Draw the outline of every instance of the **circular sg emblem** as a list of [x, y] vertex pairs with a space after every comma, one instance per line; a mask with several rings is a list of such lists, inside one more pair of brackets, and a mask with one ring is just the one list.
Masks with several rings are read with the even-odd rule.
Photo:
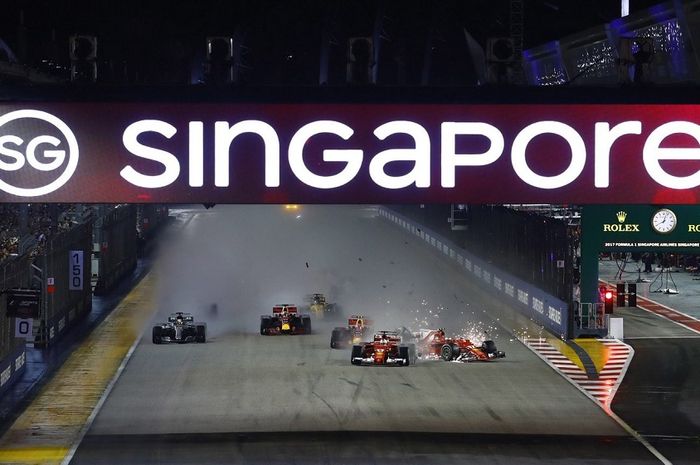
[[51, 193], [65, 184], [75, 172], [78, 163], [79, 153], [77, 141], [72, 131], [62, 120], [53, 115], [43, 111], [26, 109], [13, 111], [0, 116], [0, 190], [20, 197], [34, 197]]

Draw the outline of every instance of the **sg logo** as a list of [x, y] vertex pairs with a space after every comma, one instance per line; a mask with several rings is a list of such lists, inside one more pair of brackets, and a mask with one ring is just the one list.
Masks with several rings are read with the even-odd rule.
[[[33, 197], [48, 194], [63, 186], [71, 177], [77, 168], [79, 154], [77, 141], [72, 131], [62, 120], [48, 113], [37, 110], [17, 110], [0, 116], [0, 190], [21, 197]], [[41, 135], [26, 139], [17, 134], [35, 133], [40, 131]], [[26, 171], [33, 171], [30, 175], [24, 176]], [[21, 169], [23, 176], [18, 176]]]

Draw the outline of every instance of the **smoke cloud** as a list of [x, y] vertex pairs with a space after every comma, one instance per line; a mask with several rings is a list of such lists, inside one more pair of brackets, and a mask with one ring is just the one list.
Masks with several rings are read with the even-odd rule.
[[491, 322], [481, 309], [464, 298], [464, 290], [458, 280], [444, 274], [445, 263], [417, 239], [410, 237], [376, 215], [376, 210], [370, 207], [342, 206], [300, 206], [296, 209], [274, 206], [219, 205], [210, 210], [196, 209], [190, 213], [194, 216], [187, 226], [171, 235], [161, 248], [156, 267], [159, 283], [158, 320], [175, 311], [193, 312], [196, 320], [207, 322], [209, 338], [232, 333], [253, 333], [259, 331], [260, 316], [270, 313], [273, 305], [281, 303], [297, 304], [301, 312], [307, 312], [311, 293], [324, 293], [329, 303], [335, 303], [338, 309], [337, 319], [320, 321], [312, 317], [314, 332], [329, 332], [333, 326], [344, 325], [349, 314], [363, 314], [375, 321], [374, 329], [395, 329], [404, 325], [410, 329], [446, 327], [449, 333], [468, 335], [476, 340], [483, 339], [483, 330], [493, 330]]

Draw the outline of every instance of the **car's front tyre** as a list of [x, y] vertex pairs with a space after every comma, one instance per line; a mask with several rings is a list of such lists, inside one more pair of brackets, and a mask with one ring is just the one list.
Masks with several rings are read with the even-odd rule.
[[152, 330], [152, 340], [153, 344], [161, 344], [162, 342], [162, 334], [161, 327], [157, 326], [154, 326]]
[[204, 325], [197, 325], [196, 328], [195, 338], [195, 342], [200, 343], [205, 343], [206, 341], [206, 326]]

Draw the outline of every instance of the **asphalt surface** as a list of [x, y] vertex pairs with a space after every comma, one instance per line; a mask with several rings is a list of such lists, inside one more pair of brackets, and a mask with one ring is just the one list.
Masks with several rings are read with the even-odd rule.
[[612, 404], [612, 409], [630, 425], [652, 443], [665, 456], [675, 464], [700, 464], [700, 367], [697, 362], [700, 357], [700, 338], [662, 338], [660, 339], [638, 339], [627, 341], [635, 350], [634, 357]]
[[72, 463], [93, 465], [138, 463], [146, 465], [165, 464], [181, 465], [238, 463], [259, 465], [276, 464], [400, 465], [477, 465], [606, 464], [659, 464], [628, 437], [592, 437], [513, 435], [471, 435], [426, 433], [364, 432], [342, 432], [328, 433], [304, 432], [300, 433], [266, 433], [148, 436], [86, 436], [79, 454]]
[[[615, 308], [614, 316], [623, 317], [625, 342], [633, 347], [635, 354], [612, 404], [612, 409], [674, 464], [700, 464], [700, 372], [700, 335], [657, 314], [637, 308]], [[700, 316], [700, 282], [694, 274], [683, 271], [675, 271], [669, 274], [662, 274], [658, 270], [652, 273], [641, 273], [641, 277], [650, 280], [671, 276], [671, 286], [678, 290], [679, 294], [668, 294], [648, 291], [651, 283], [637, 285], [640, 294], [654, 301], [696, 318]], [[601, 277], [611, 282], [616, 282], [615, 274], [622, 265], [622, 261], [602, 260], [599, 268]], [[624, 279], [634, 281], [639, 277], [636, 271], [643, 264], [632, 262], [625, 264]], [[660, 287], [657, 282], [651, 289]]]
[[[279, 207], [221, 206], [199, 214], [180, 240], [168, 247], [157, 270], [161, 285], [159, 319], [171, 310], [198, 310], [209, 325], [209, 342], [202, 345], [152, 345], [148, 329], [73, 459], [74, 464], [143, 463], [461, 463], [545, 463], [659, 463], [591, 401], [511, 336], [523, 328], [502, 325], [497, 304], [482, 299], [465, 277], [420, 242], [361, 207], [306, 207], [294, 212]], [[469, 365], [426, 360], [410, 367], [356, 367], [349, 364], [349, 352], [329, 349], [331, 322], [314, 322], [315, 335], [266, 337], [257, 334], [258, 317], [279, 302], [299, 303], [311, 292], [324, 292], [346, 313], [364, 313], [386, 328], [423, 322], [474, 337], [486, 330], [508, 357], [501, 361]], [[211, 311], [211, 302], [217, 302], [217, 312]]]

